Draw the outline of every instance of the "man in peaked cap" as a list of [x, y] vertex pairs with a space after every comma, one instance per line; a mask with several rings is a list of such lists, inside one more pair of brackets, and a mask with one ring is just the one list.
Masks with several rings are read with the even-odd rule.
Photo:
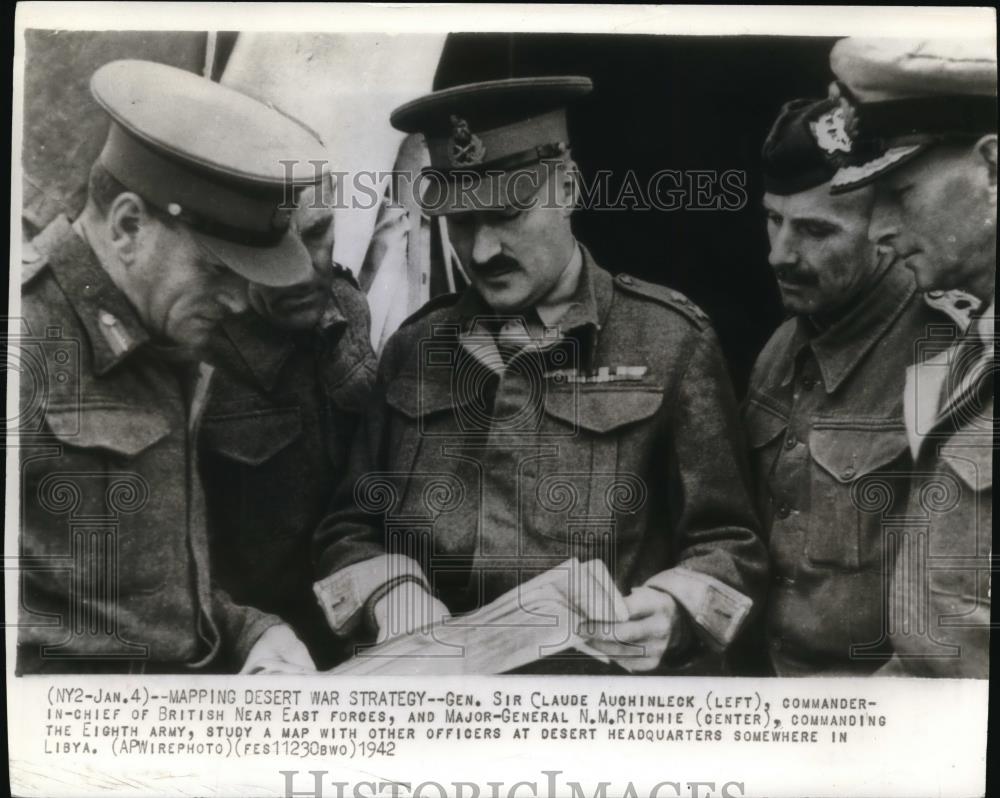
[[87, 205], [75, 222], [60, 216], [22, 251], [23, 322], [41, 361], [21, 379], [22, 597], [18, 659], [19, 672], [167, 672], [201, 668], [224, 671], [313, 666], [303, 645], [279, 618], [236, 604], [214, 584], [205, 531], [204, 504], [193, 447], [211, 371], [196, 360], [218, 322], [247, 306], [246, 284], [293, 285], [311, 272], [308, 251], [288, 230], [295, 191], [320, 179], [310, 161], [325, 159], [318, 141], [298, 124], [246, 96], [181, 70], [151, 62], [119, 61], [100, 67], [91, 80], [92, 95], [112, 119], [106, 144], [91, 172]]
[[996, 248], [997, 100], [996, 41], [930, 41], [845, 39], [836, 44], [830, 57], [843, 104], [855, 122], [850, 126], [853, 153], [832, 183], [841, 193], [873, 181], [877, 193], [868, 236], [875, 242], [893, 247], [913, 273], [928, 302], [950, 313], [964, 334], [921, 342], [928, 357], [910, 367], [904, 392], [906, 427], [915, 467], [907, 516], [919, 520], [923, 529], [899, 534], [897, 566], [892, 582], [893, 644], [896, 655], [885, 671], [919, 675], [988, 677], [989, 597], [992, 514], [993, 393]]
[[[586, 77], [513, 79], [461, 86], [434, 93], [400, 107], [391, 116], [396, 128], [425, 133], [431, 160], [421, 200], [428, 213], [447, 215], [452, 244], [472, 284], [465, 292], [436, 298], [403, 324], [387, 344], [346, 483], [314, 539], [319, 576], [315, 589], [333, 632], [355, 643], [475, 609], [569, 559], [603, 561], [625, 599], [625, 608], [610, 628], [580, 630], [586, 644], [629, 671], [670, 671], [705, 666], [703, 655], [724, 652], [740, 630], [762, 589], [767, 562], [757, 527], [732, 391], [714, 334], [705, 315], [684, 297], [668, 289], [602, 270], [573, 235], [569, 221], [576, 199], [576, 169], [567, 146], [566, 105], [591, 89]], [[539, 668], [569, 669], [567, 661]]]
[[[765, 629], [770, 664], [778, 676], [870, 674], [887, 661], [892, 648], [884, 636], [885, 621], [883, 561], [894, 553], [884, 542], [883, 521], [905, 508], [910, 464], [900, 396], [914, 346], [930, 324], [948, 324], [948, 317], [922, 303], [911, 275], [890, 252], [870, 243], [867, 234], [874, 194], [870, 187], [845, 195], [830, 195], [830, 181], [837, 169], [832, 158], [849, 150], [842, 110], [837, 100], [799, 100], [785, 104], [763, 146], [764, 198], [772, 265], [789, 319], [773, 334], [755, 363], [744, 412], [761, 511], [770, 546], [772, 574]], [[886, 507], [859, 509], [856, 498], [884, 483], [892, 493]]]

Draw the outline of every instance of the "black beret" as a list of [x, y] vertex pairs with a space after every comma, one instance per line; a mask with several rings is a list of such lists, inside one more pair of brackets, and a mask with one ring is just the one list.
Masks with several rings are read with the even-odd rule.
[[784, 195], [795, 194], [824, 184], [831, 180], [837, 169], [836, 156], [850, 152], [850, 141], [844, 129], [843, 113], [837, 100], [794, 99], [783, 106], [763, 145], [762, 154], [765, 191], [769, 193]]

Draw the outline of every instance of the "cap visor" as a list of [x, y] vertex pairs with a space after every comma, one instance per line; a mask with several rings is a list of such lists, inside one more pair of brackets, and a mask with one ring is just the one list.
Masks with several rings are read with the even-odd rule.
[[870, 184], [886, 173], [906, 163], [927, 149], [931, 144], [917, 144], [898, 147], [891, 147], [878, 157], [863, 163], [841, 167], [835, 174], [831, 180], [830, 193], [835, 194], [846, 193]]
[[473, 170], [455, 171], [447, 173], [427, 169], [421, 176], [421, 191], [420, 204], [425, 213], [434, 216], [476, 211], [527, 209], [534, 204], [554, 200], [545, 188], [553, 162], [540, 161], [509, 171], [492, 171], [478, 172]]
[[237, 243], [193, 231], [195, 236], [202, 245], [230, 269], [253, 283], [270, 287], [286, 287], [306, 281], [312, 274], [312, 265], [309, 253], [305, 246], [294, 233], [289, 232], [274, 246], [254, 246]]

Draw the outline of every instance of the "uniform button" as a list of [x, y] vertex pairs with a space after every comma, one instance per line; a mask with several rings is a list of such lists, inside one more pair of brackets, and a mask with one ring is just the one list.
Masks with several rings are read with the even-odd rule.
[[852, 479], [856, 473], [855, 469], [851, 467], [847, 467], [849, 468], [844, 469], [842, 473], [842, 478], [846, 480]]
[[793, 436], [788, 436], [785, 441], [785, 448], [790, 450], [794, 448], [797, 444], [797, 439]]
[[110, 313], [106, 311], [102, 311], [100, 314], [99, 319], [102, 324], [109, 327], [113, 326], [117, 324], [117, 319]]
[[812, 390], [816, 383], [814, 379], [806, 377], [802, 381], [802, 387], [806, 390]]
[[779, 639], [772, 639], [771, 644], [772, 649], [776, 651], [780, 651], [782, 647], [782, 641]]
[[790, 515], [791, 509], [787, 503], [781, 503], [778, 507], [776, 511], [776, 516], [782, 519], [786, 518]]

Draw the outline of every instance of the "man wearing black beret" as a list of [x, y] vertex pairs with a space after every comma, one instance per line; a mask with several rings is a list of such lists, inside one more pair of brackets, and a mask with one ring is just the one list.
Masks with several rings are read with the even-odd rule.
[[836, 170], [833, 160], [848, 150], [842, 111], [835, 100], [794, 100], [784, 106], [763, 147], [763, 161], [769, 257], [789, 319], [771, 337], [754, 366], [745, 412], [762, 515], [769, 540], [773, 571], [765, 627], [770, 663], [778, 676], [869, 674], [893, 653], [885, 635], [884, 583], [892, 550], [885, 545], [885, 522], [905, 506], [910, 461], [900, 397], [915, 343], [930, 324], [947, 324], [948, 317], [924, 304], [908, 271], [866, 238], [874, 194], [870, 189], [845, 196], [830, 196], [830, 181]]

